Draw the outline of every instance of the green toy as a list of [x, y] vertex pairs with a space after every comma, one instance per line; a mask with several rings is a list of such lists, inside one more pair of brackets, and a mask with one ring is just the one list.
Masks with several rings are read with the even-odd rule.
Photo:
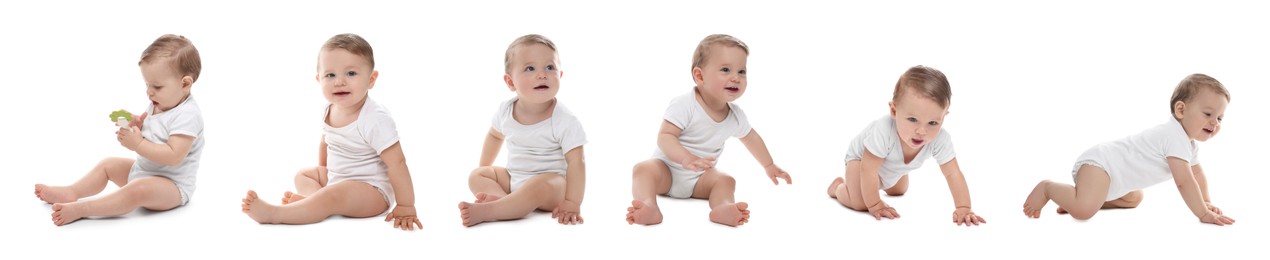
[[127, 123], [128, 122], [132, 121], [132, 113], [122, 109], [117, 111], [113, 111], [110, 115], [110, 120], [118, 124], [122, 127], [126, 127]]

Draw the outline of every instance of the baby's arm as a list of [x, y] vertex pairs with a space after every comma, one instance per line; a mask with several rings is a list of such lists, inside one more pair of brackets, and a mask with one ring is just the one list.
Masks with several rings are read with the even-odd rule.
[[1202, 169], [1199, 164], [1198, 164], [1191, 167], [1196, 180], [1199, 186], [1203, 200], [1209, 210], [1213, 211], [1218, 214], [1223, 214], [1221, 210], [1212, 204], [1212, 199], [1209, 193], [1206, 177]]
[[792, 184], [792, 182], [789, 174], [782, 169], [775, 165], [774, 160], [771, 155], [759, 133], [755, 129], [751, 129], [749, 133], [740, 139], [740, 140], [760, 164], [763, 165], [767, 175], [777, 186], [779, 183], [777, 179], [782, 178], [786, 180], [788, 184]]
[[869, 212], [877, 219], [885, 218], [892, 219], [900, 217], [897, 211], [881, 200], [879, 192], [880, 178], [879, 171], [883, 162], [882, 158], [878, 157], [871, 152], [865, 151], [861, 159], [862, 171], [859, 175], [860, 180], [862, 199]]
[[399, 142], [387, 148], [380, 153], [380, 157], [387, 166], [389, 181], [393, 188], [397, 200], [397, 204], [392, 211], [387, 216], [385, 221], [393, 220], [393, 227], [405, 230], [414, 230], [416, 226], [421, 230], [422, 227], [416, 215], [416, 211], [414, 205], [413, 183], [405, 159], [404, 155]]
[[176, 166], [183, 162], [192, 147], [195, 137], [181, 134], [170, 135], [167, 144], [158, 144], [145, 140], [141, 136], [141, 132], [139, 127], [130, 127], [131, 131], [123, 130], [117, 131], [120, 143], [126, 148], [130, 150], [135, 151], [141, 156], [152, 161], [168, 166]]
[[487, 136], [485, 139], [479, 163], [479, 167], [491, 166], [501, 149], [505, 135], [491, 127], [488, 132]]
[[710, 157], [706, 158], [702, 158], [692, 154], [679, 142], [679, 137], [683, 130], [668, 121], [663, 120], [663, 123], [659, 131], [658, 140], [658, 146], [663, 153], [670, 159], [680, 164], [686, 169], [696, 171], [703, 171], [713, 167], [715, 158]]
[[567, 163], [566, 176], [565, 199], [553, 212], [553, 217], [557, 218], [558, 222], [562, 224], [583, 224], [583, 219], [580, 215], [580, 206], [583, 200], [585, 191], [585, 176], [586, 172], [583, 146], [578, 146], [565, 154]]
[[1234, 220], [1208, 209], [1206, 204], [1204, 195], [1196, 176], [1188, 165], [1187, 161], [1174, 157], [1167, 157], [1168, 164], [1173, 175], [1175, 183], [1185, 202], [1195, 216], [1197, 216], [1202, 222], [1220, 225], [1234, 224]]
[[325, 167], [327, 164], [327, 153], [328, 145], [325, 141], [325, 135], [323, 134], [320, 142], [318, 156], [319, 156], [318, 161], [318, 166]]
[[964, 224], [968, 226], [972, 224], [976, 225], [987, 222], [981, 217], [976, 215], [971, 208], [971, 201], [967, 185], [964, 176], [960, 170], [956, 159], [954, 158], [940, 167], [945, 177], [954, 201], [955, 209], [953, 216], [953, 222], [959, 225]]

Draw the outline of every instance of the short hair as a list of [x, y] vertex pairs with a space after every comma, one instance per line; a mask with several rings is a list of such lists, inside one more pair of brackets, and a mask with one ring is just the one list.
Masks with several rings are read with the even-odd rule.
[[936, 69], [920, 65], [909, 68], [896, 83], [892, 102], [898, 102], [901, 96], [908, 91], [913, 91], [922, 96], [932, 100], [945, 109], [950, 105], [951, 99], [951, 90], [949, 82], [943, 73]]
[[554, 52], [557, 52], [556, 45], [549, 39], [544, 36], [537, 34], [527, 34], [516, 39], [510, 44], [508, 46], [505, 53], [505, 73], [510, 73], [511, 64], [511, 60], [517, 47], [526, 46], [534, 44], [541, 44], [549, 48]]
[[322, 50], [325, 51], [338, 49], [342, 49], [348, 51], [353, 54], [365, 58], [373, 69], [375, 65], [373, 50], [370, 44], [363, 38], [356, 34], [346, 33], [344, 34], [340, 34], [330, 37], [323, 45]]
[[155, 62], [159, 59], [166, 59], [168, 65], [178, 72], [182, 77], [187, 76], [191, 76], [193, 81], [197, 81], [201, 70], [201, 59], [197, 50], [190, 40], [180, 35], [170, 34], [166, 34], [159, 37], [146, 48], [141, 55], [138, 65]]
[[1174, 90], [1169, 106], [1171, 115], [1174, 111], [1174, 105], [1178, 102], [1189, 102], [1192, 98], [1198, 94], [1199, 90], [1204, 89], [1210, 90], [1225, 97], [1228, 102], [1230, 101], [1230, 94], [1223, 84], [1214, 78], [1204, 74], [1196, 73], [1188, 76], [1181, 81]]
[[706, 59], [710, 54], [714, 45], [720, 44], [729, 47], [734, 47], [741, 48], [748, 56], [749, 52], [748, 46], [743, 42], [737, 38], [726, 34], [714, 34], [706, 37], [700, 41], [693, 54], [692, 68], [696, 68], [702, 66], [707, 61]]

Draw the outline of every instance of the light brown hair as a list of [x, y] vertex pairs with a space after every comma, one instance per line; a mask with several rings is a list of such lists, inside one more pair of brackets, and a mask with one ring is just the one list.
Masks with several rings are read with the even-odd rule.
[[949, 82], [943, 73], [936, 69], [920, 65], [909, 68], [897, 82], [895, 88], [892, 102], [898, 102], [901, 96], [907, 91], [914, 91], [918, 94], [934, 101], [943, 108], [947, 109], [951, 101], [951, 90]]
[[374, 69], [375, 64], [373, 50], [370, 44], [365, 39], [358, 35], [350, 33], [346, 33], [333, 36], [324, 43], [322, 49], [324, 51], [338, 49], [342, 49], [348, 51], [353, 54], [365, 58], [369, 63], [371, 69]]
[[737, 38], [726, 34], [714, 34], [706, 37], [700, 41], [693, 54], [692, 68], [697, 68], [703, 65], [711, 52], [713, 46], [720, 44], [729, 47], [734, 47], [741, 48], [748, 56], [749, 52], [748, 46], [743, 42]]
[[146, 48], [141, 55], [138, 65], [155, 62], [159, 59], [164, 59], [172, 68], [178, 72], [181, 77], [190, 76], [193, 82], [197, 80], [201, 71], [201, 59], [199, 53], [190, 40], [180, 35], [170, 34], [166, 34], [161, 36]]
[[[512, 58], [517, 47], [526, 46], [534, 44], [541, 44], [549, 48], [554, 52], [557, 52], [556, 45], [550, 40], [544, 36], [536, 34], [529, 34], [516, 38], [507, 48], [505, 54], [505, 73], [510, 74], [510, 69]], [[557, 63], [557, 68], [560, 66]]]
[[1174, 114], [1174, 109], [1177, 102], [1189, 102], [1202, 89], [1207, 89], [1212, 91], [1225, 97], [1228, 102], [1230, 101], [1230, 94], [1223, 84], [1214, 78], [1204, 74], [1196, 73], [1188, 76], [1182, 80], [1174, 90], [1170, 103], [1170, 114]]

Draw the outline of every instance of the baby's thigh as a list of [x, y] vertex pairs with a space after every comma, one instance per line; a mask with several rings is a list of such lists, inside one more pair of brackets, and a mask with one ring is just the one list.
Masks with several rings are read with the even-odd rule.
[[844, 182], [842, 186], [846, 192], [846, 199], [839, 195], [839, 201], [848, 207], [857, 210], [868, 210], [864, 205], [862, 193], [862, 185], [860, 176], [862, 172], [862, 162], [858, 160], [853, 160], [847, 162]]

